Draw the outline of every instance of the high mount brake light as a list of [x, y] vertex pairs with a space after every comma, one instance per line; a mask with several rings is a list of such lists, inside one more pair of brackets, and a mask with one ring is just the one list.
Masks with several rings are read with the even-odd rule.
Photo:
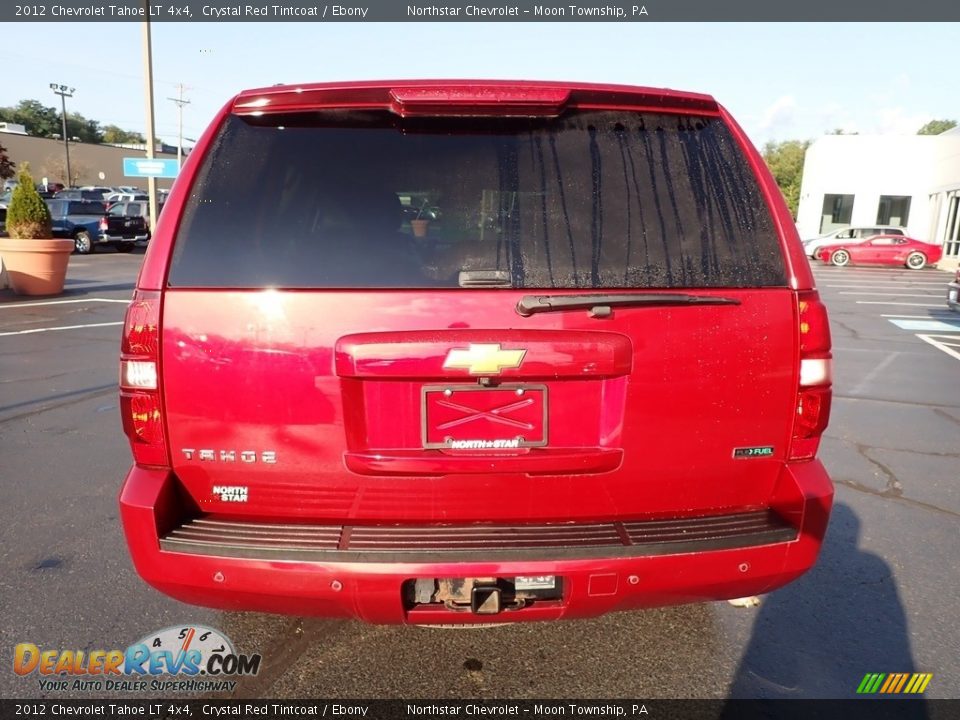
[[795, 461], [808, 460], [814, 457], [818, 448], [821, 436], [828, 424], [832, 395], [832, 362], [830, 328], [826, 310], [816, 291], [800, 292], [798, 299], [800, 368], [796, 401], [796, 410], [789, 459]]
[[158, 366], [159, 352], [160, 292], [136, 290], [126, 313], [121, 346], [120, 381], [120, 404], [124, 431], [130, 441], [132, 453], [137, 464], [153, 466], [169, 466], [169, 455], [163, 424]]

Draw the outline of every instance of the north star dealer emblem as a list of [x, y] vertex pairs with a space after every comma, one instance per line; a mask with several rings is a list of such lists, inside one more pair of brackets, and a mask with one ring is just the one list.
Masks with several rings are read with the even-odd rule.
[[459, 348], [450, 350], [443, 365], [443, 369], [466, 369], [469, 373], [474, 375], [481, 374], [485, 375], [500, 374], [503, 369], [519, 367], [526, 353], [526, 349], [502, 349], [500, 344], [470, 344], [467, 349]]

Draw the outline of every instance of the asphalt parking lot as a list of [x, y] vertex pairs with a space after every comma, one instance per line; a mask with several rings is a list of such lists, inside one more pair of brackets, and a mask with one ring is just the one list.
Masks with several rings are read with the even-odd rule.
[[[837, 486], [836, 506], [819, 564], [801, 580], [763, 598], [760, 608], [744, 609], [712, 603], [613, 615], [594, 620], [458, 631], [370, 626], [358, 623], [211, 611], [170, 601], [141, 582], [130, 564], [117, 516], [116, 495], [130, 459], [117, 411], [117, 355], [123, 312], [143, 255], [106, 252], [72, 259], [66, 295], [48, 300], [28, 300], [0, 290], [0, 556], [1, 647], [6, 654], [23, 641], [48, 649], [120, 649], [154, 630], [194, 622], [222, 629], [242, 652], [263, 654], [264, 671], [239, 683], [233, 697], [502, 698], [851, 697], [866, 672], [933, 672], [926, 697], [960, 698], [960, 627], [953, 621], [960, 596], [960, 532], [960, 314], [950, 313], [944, 303], [946, 272], [816, 267], [817, 281], [831, 314], [835, 361], [833, 417], [820, 453]], [[8, 660], [0, 672], [2, 698], [69, 697], [71, 693], [40, 691], [36, 676], [16, 677]]]

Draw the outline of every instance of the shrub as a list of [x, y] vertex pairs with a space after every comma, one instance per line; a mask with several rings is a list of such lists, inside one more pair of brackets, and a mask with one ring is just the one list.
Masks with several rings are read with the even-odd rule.
[[20, 169], [18, 178], [19, 183], [13, 190], [7, 211], [7, 232], [11, 238], [28, 239], [48, 238], [52, 237], [52, 223], [49, 209], [37, 191], [28, 167], [25, 163]]

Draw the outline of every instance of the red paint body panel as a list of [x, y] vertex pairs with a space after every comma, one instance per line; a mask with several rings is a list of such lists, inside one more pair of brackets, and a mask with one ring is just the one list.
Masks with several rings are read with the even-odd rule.
[[[356, 618], [379, 623], [453, 623], [585, 617], [622, 609], [743, 596], [773, 590], [797, 577], [814, 564], [828, 518], [833, 489], [820, 462], [791, 460], [800, 379], [802, 307], [816, 300], [812, 273], [784, 201], [762, 158], [724, 108], [707, 95], [626, 86], [533, 82], [435, 80], [282, 86], [245, 91], [224, 106], [186, 161], [151, 241], [138, 281], [156, 313], [158, 387], [152, 388], [166, 446], [149, 457], [169, 456], [169, 466], [133, 466], [119, 497], [123, 524], [137, 571], [156, 588], [186, 602], [222, 608]], [[580, 309], [520, 316], [514, 308], [530, 290], [457, 288], [420, 290], [195, 289], [165, 287], [178, 226], [204, 160], [230, 114], [299, 113], [331, 108], [387, 110], [401, 116], [536, 115], [547, 117], [579, 109], [647, 110], [722, 119], [743, 151], [781, 243], [785, 286], [693, 288], [696, 295], [733, 301], [722, 305], [615, 307], [607, 316]], [[556, 555], [506, 561], [468, 559], [443, 562], [342, 562], [264, 559], [161, 550], [161, 539], [192, 518], [302, 525], [614, 523], [732, 514], [770, 509], [797, 531], [794, 540], [697, 552], [576, 559]], [[488, 617], [426, 605], [412, 609], [402, 602], [401, 585], [412, 578], [511, 577], [554, 574], [563, 578], [563, 597]], [[496, 373], [451, 360], [492, 345]], [[501, 441], [525, 434], [524, 443], [479, 451], [452, 446], [452, 441]], [[491, 377], [506, 388], [484, 396], [477, 377]], [[530, 389], [533, 399], [515, 409], [508, 393]], [[243, 487], [243, 501], [222, 488]], [[829, 357], [828, 336], [817, 357]], [[745, 460], [735, 450], [758, 449]]]
[[[242, 505], [221, 502], [210, 494], [211, 483], [247, 485], [263, 516], [437, 521], [499, 518], [530, 521], [682, 513], [694, 509], [764, 507], [785, 457], [795, 399], [797, 347], [794, 326], [777, 320], [794, 314], [795, 295], [788, 289], [726, 290], [722, 294], [740, 298], [742, 305], [693, 308], [621, 308], [606, 320], [591, 319], [586, 311], [518, 317], [514, 310], [521, 291], [362, 291], [194, 291], [169, 289], [165, 294], [162, 345], [164, 393], [173, 466], [184, 488], [204, 512], [250, 512]], [[502, 471], [482, 479], [454, 474], [458, 458], [450, 459], [449, 474], [440, 482], [425, 464], [422, 477], [369, 477], [344, 472], [345, 452], [351, 465], [370, 454], [407, 464], [418, 455], [433, 468], [443, 465], [439, 451], [421, 450], [421, 388], [438, 382], [476, 383], [467, 370], [442, 370], [442, 359], [450, 350], [497, 336], [490, 328], [518, 326], [529, 327], [528, 364], [502, 372], [502, 381], [540, 382], [549, 390], [549, 449], [598, 458], [595, 451], [632, 449], [614, 475], [586, 475], [574, 460], [575, 474], [542, 475], [551, 466], [529, 467], [534, 476]], [[185, 458], [182, 449], [276, 451], [276, 465], [211, 462]], [[733, 447], [773, 445], [774, 455], [745, 462], [732, 459]], [[390, 305], [390, 333], [357, 335]], [[392, 361], [389, 340], [409, 339], [410, 356]], [[468, 316], [479, 329], [435, 329]], [[516, 330], [500, 333], [504, 349], [519, 343], [523, 334]], [[537, 457], [532, 448], [521, 452], [520, 467]], [[747, 357], [738, 348], [757, 345]], [[429, 327], [432, 343], [421, 340]]]

